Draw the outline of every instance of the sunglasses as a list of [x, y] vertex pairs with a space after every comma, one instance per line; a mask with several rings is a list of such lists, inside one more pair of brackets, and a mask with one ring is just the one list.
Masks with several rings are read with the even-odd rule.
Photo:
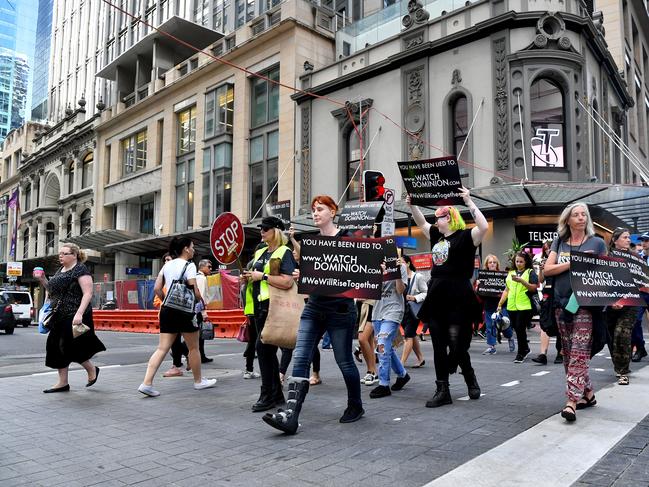
[[435, 221], [443, 220], [448, 218], [450, 216], [448, 215], [443, 215], [445, 216], [435, 217]]
[[261, 225], [260, 227], [261, 231], [265, 231], [264, 232], [268, 231], [273, 228], [276, 228], [274, 227], [265, 225]]

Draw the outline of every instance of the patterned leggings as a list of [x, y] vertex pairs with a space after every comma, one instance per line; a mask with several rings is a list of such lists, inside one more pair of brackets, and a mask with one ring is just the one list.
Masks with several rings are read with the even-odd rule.
[[615, 310], [609, 307], [606, 312], [606, 321], [611, 340], [609, 347], [614, 368], [616, 374], [626, 375], [630, 372], [629, 367], [632, 354], [632, 331], [638, 314], [639, 308], [635, 307], [625, 307], [619, 310]]
[[576, 402], [593, 390], [589, 375], [589, 368], [592, 339], [592, 314], [580, 308], [570, 324], [561, 320], [563, 310], [558, 309], [555, 311], [562, 342], [562, 350], [567, 383], [566, 392], [568, 400]]

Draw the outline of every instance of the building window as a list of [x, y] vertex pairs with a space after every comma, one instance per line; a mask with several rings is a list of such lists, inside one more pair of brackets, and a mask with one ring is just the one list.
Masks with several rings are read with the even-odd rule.
[[126, 138], [121, 141], [123, 175], [131, 174], [146, 167], [147, 147], [147, 131], [143, 130], [131, 136]]
[[235, 29], [240, 27], [255, 17], [255, 0], [235, 0], [235, 18], [236, 20], [235, 25]]
[[66, 238], [68, 238], [72, 237], [73, 227], [73, 218], [71, 214], [67, 217], [66, 224]]
[[278, 190], [277, 186], [278, 176], [278, 129], [250, 139], [250, 217], [252, 218], [257, 212], [268, 195], [267, 203], [273, 203], [277, 201], [278, 197]]
[[[468, 104], [466, 96], [461, 96], [456, 98], [452, 106], [452, 153], [456, 155], [459, 158], [463, 157], [459, 153], [463, 146], [467, 138], [468, 130]], [[462, 154], [466, 154], [464, 150]]]
[[30, 232], [28, 227], [24, 232], [23, 235], [23, 259], [27, 259], [29, 256], [29, 244]]
[[32, 189], [31, 184], [27, 184], [25, 188], [25, 198], [24, 211], [26, 212], [31, 210], [31, 203]]
[[56, 227], [54, 223], [48, 222], [46, 225], [46, 247], [45, 251], [46, 255], [50, 255], [54, 254], [55, 246], [55, 233]]
[[74, 192], [75, 169], [75, 165], [74, 161], [69, 164], [68, 169], [68, 194], [73, 194]]
[[0, 226], [0, 261], [7, 261], [7, 246], [8, 224], [3, 222]]
[[177, 150], [177, 154], [180, 155], [186, 154], [195, 150], [196, 130], [196, 107], [194, 106], [177, 114], [178, 119]]
[[234, 97], [234, 86], [231, 84], [226, 84], [206, 94], [205, 103], [205, 139], [225, 132], [231, 132], [233, 125]]
[[531, 124], [532, 131], [531, 144], [532, 155], [531, 153], [532, 166], [536, 168], [548, 168], [552, 169], [565, 168], [565, 123], [563, 93], [559, 86], [553, 80], [542, 78], [537, 80], [531, 85], [530, 92]]
[[181, 232], [193, 227], [193, 207], [194, 185], [194, 159], [186, 159], [178, 162], [176, 166], [176, 211], [175, 232]]
[[256, 127], [261, 125], [278, 119], [279, 113], [279, 87], [277, 83], [279, 80], [279, 66], [265, 73], [261, 74], [269, 79], [254, 78], [252, 82], [252, 113], [251, 126]]
[[232, 161], [232, 144], [228, 142], [219, 144], [206, 148], [203, 153], [202, 188], [202, 217], [201, 226], [208, 226], [218, 215], [231, 210]]
[[90, 232], [91, 228], [91, 210], [87, 209], [82, 212], [80, 219], [80, 235], [84, 235]]
[[140, 207], [140, 232], [147, 234], [154, 234], [154, 200], [146, 203], [142, 203]]
[[90, 187], [93, 183], [93, 163], [94, 157], [93, 153], [88, 153], [85, 157], [83, 161], [82, 170], [82, 188]]
[[360, 156], [361, 154], [359, 138], [356, 130], [352, 127], [346, 139], [346, 165], [344, 186], [346, 186], [354, 176], [354, 178], [345, 194], [346, 200], [359, 200], [361, 196], [361, 175], [356, 172], [360, 164]]
[[635, 98], [636, 114], [637, 118], [638, 138], [639, 147], [644, 151], [646, 148], [646, 138], [647, 138], [645, 126], [645, 122], [644, 117], [645, 111], [643, 107], [643, 98], [641, 85], [638, 82], [636, 77]]

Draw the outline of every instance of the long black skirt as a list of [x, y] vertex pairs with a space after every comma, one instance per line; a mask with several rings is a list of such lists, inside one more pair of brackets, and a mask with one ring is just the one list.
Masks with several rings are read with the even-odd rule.
[[72, 326], [73, 315], [65, 316], [53, 316], [51, 320], [52, 323], [51, 330], [48, 335], [46, 346], [46, 355], [45, 366], [55, 369], [60, 369], [68, 367], [73, 362], [82, 363], [90, 359], [97, 353], [106, 350], [104, 345], [94, 332], [94, 326], [92, 316], [92, 311], [83, 314], [83, 323], [91, 328], [87, 332], [73, 339]]

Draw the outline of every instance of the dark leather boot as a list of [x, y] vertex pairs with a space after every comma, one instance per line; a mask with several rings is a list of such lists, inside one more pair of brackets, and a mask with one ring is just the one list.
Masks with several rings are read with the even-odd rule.
[[276, 406], [275, 400], [270, 390], [262, 386], [260, 396], [256, 403], [252, 405], [252, 412], [259, 412], [266, 411], [272, 409]]
[[430, 408], [434, 408], [449, 404], [452, 404], [452, 401], [449, 389], [449, 385], [448, 381], [436, 381], [436, 385], [437, 387], [436, 392], [433, 398], [426, 402], [426, 407]]
[[262, 418], [267, 424], [288, 434], [296, 434], [299, 425], [298, 420], [302, 405], [308, 392], [309, 386], [308, 379], [289, 383], [288, 396], [286, 403], [287, 407], [286, 410], [280, 409], [275, 413], [266, 413]]
[[464, 376], [465, 382], [468, 388], [468, 392], [469, 398], [474, 400], [480, 398], [481, 394], [481, 390], [476, 377], [475, 372], [472, 368], [472, 370], [468, 372], [464, 372]]

